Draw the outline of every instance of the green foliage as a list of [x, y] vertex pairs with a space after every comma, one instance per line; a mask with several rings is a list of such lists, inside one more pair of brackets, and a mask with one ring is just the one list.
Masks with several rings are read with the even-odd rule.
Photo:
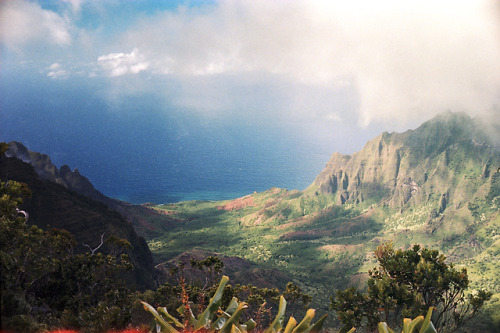
[[[157, 206], [153, 210], [140, 206], [127, 206], [138, 221], [148, 221], [138, 229], [147, 240], [158, 264], [184, 252], [197, 249], [243, 258], [267, 273], [266, 280], [277, 287], [284, 288], [282, 275], [273, 276], [272, 271], [280, 270], [298, 284], [286, 288], [287, 310], [299, 313], [298, 303], [311, 301], [296, 293], [299, 284], [314, 300], [313, 307], [325, 309], [328, 300], [326, 288], [340, 288], [363, 283], [366, 273], [377, 263], [365, 255], [383, 241], [391, 238], [397, 246], [406, 248], [411, 244], [431, 245], [444, 253], [459, 267], [468, 267], [466, 276], [430, 253], [396, 251], [386, 263], [388, 270], [372, 270], [366, 293], [355, 289], [339, 291], [344, 300], [342, 321], [376, 328], [381, 318], [391, 325], [400, 324], [399, 317], [420, 315], [433, 300], [439, 302], [441, 296], [431, 288], [433, 281], [440, 281], [434, 289], [444, 289], [445, 299], [456, 299], [447, 306], [441, 301], [434, 314], [443, 324], [447, 320], [453, 325], [477, 314], [490, 294], [481, 290], [470, 297], [461, 292], [466, 289], [485, 289], [494, 292], [488, 315], [499, 322], [498, 244], [500, 188], [499, 156], [494, 144], [476, 133], [469, 118], [449, 115], [425, 124], [417, 130], [399, 134], [384, 134], [384, 144], [397, 154], [396, 180], [389, 174], [383, 182], [363, 183], [373, 170], [382, 176], [384, 163], [369, 167], [375, 151], [364, 150], [357, 178], [352, 175], [350, 182], [356, 189], [345, 204], [338, 205], [338, 196], [322, 193], [314, 185], [302, 192], [273, 189], [248, 196], [250, 205], [227, 211], [221, 208], [229, 202], [193, 201]], [[42, 231], [24, 227], [25, 218], [18, 210], [23, 194], [22, 184], [7, 182], [19, 194], [0, 197], [3, 222], [9, 220], [5, 233], [0, 234], [2, 244], [23, 238], [34, 242], [32, 247], [22, 246], [17, 251], [31, 251], [34, 256], [25, 259], [28, 271], [19, 271], [21, 289], [2, 290], [2, 320], [10, 310], [9, 321], [20, 331], [28, 331], [59, 322], [71, 323], [68, 327], [78, 327], [84, 320], [95, 321], [101, 316], [107, 319], [94, 324], [118, 326], [115, 320], [126, 322], [132, 298], [139, 297], [156, 307], [162, 303], [168, 313], [175, 313], [187, 298], [193, 313], [200, 313], [216, 290], [221, 273], [218, 260], [208, 259], [184, 263], [206, 273], [207, 280], [186, 277], [183, 284], [166, 284], [140, 295], [126, 295], [126, 290], [114, 287], [118, 279], [107, 281], [119, 292], [109, 293], [101, 285], [88, 290], [86, 283], [99, 283], [92, 276], [114, 275], [104, 254], [97, 254], [71, 258], [73, 245], [62, 246], [70, 240], [60, 231]], [[234, 297], [245, 301], [247, 308], [240, 314], [240, 322], [254, 317], [258, 330], [272, 323], [271, 309], [278, 309], [281, 294], [278, 289], [226, 284], [220, 306], [227, 308]], [[397, 183], [410, 175], [419, 187], [404, 207], [392, 198]], [[116, 267], [122, 265], [121, 255], [130, 244], [110, 236], [100, 250], [115, 258]], [[0, 260], [8, 278], [17, 268], [23, 253], [5, 252], [1, 249]], [[59, 279], [78, 279], [57, 263], [90, 272], [77, 290], [68, 282], [58, 284]], [[85, 305], [79, 308], [67, 300], [75, 292]], [[404, 267], [405, 274], [391, 274], [390, 266]], [[458, 305], [457, 317], [444, 309]], [[47, 248], [49, 232], [56, 240]], [[0, 155], [9, 147], [5, 144], [0, 144]], [[487, 317], [485, 327], [494, 331]], [[135, 308], [147, 315], [138, 302]], [[36, 262], [51, 252], [50, 258]], [[189, 311], [184, 311], [185, 319], [190, 319]], [[239, 278], [247, 276], [240, 270]]]
[[[184, 331], [195, 332], [199, 331], [227, 333], [236, 332], [249, 332], [253, 330], [257, 327], [257, 323], [251, 318], [244, 323], [240, 323], [240, 318], [242, 314], [248, 307], [247, 302], [239, 302], [237, 298], [233, 297], [225, 309], [221, 308], [224, 291], [229, 279], [227, 276], [223, 276], [214, 295], [205, 309], [195, 317], [188, 302], [185, 299], [182, 306], [177, 309], [178, 313], [188, 319], [183, 323], [168, 313], [165, 307], [156, 309], [146, 302], [142, 302], [144, 309], [152, 314], [157, 325], [159, 332], [172, 333], [177, 333], [179, 328]], [[297, 325], [297, 321], [291, 317], [284, 331], [288, 333], [297, 333], [320, 332], [326, 318], [326, 315], [319, 319], [315, 324], [311, 325], [311, 322], [315, 314], [315, 310], [309, 308], [303, 320]], [[269, 327], [263, 331], [267, 333], [279, 332], [283, 331], [283, 326], [286, 308], [286, 301], [284, 297], [280, 296], [278, 312], [275, 318]]]
[[[285, 225], [283, 221], [291, 217], [303, 218], [299, 199], [296, 194], [288, 196], [286, 191], [268, 191], [251, 195], [254, 201], [263, 205], [258, 207], [248, 206], [240, 210], [226, 211], [219, 209], [226, 202], [185, 202], [156, 206], [155, 209], [168, 212], [162, 215], [182, 222], [172, 222], [165, 228], [166, 223], [154, 225], [159, 230], [164, 230], [163, 236], [148, 241], [156, 262], [163, 262], [192, 249], [208, 250], [242, 258], [257, 264], [260, 269], [277, 269], [290, 276], [297, 285], [310, 287], [306, 292], [314, 298], [316, 308], [322, 307], [327, 311], [328, 295], [322, 291], [334, 283], [341, 288], [349, 273], [356, 273], [365, 255], [358, 254], [355, 261], [346, 255], [342, 261], [342, 270], [330, 269], [332, 259], [319, 247], [337, 242], [349, 243], [354, 236], [365, 242], [369, 237], [364, 235], [367, 225], [347, 224], [351, 218], [355, 217], [356, 210], [331, 205], [332, 197], [321, 195], [315, 199], [320, 201], [322, 206], [328, 205], [327, 212], [310, 217], [311, 223], [295, 223], [293, 219]], [[255, 312], [260, 307], [251, 303], [247, 298], [243, 297], [249, 304], [249, 308], [244, 315]], [[285, 281], [276, 279], [272, 283], [282, 291], [286, 286]], [[309, 229], [316, 230], [318, 234], [307, 234]], [[338, 227], [334, 235], [331, 230]], [[297, 307], [295, 303], [287, 307]], [[271, 280], [273, 276], [265, 276]], [[290, 237], [284, 237], [288, 232]], [[241, 281], [247, 283], [252, 281]]]
[[358, 327], [365, 325], [373, 329], [379, 320], [395, 324], [399, 323], [402, 317], [416, 317], [430, 307], [436, 307], [433, 321], [439, 329], [451, 330], [462, 327], [467, 321], [476, 316], [487, 300], [491, 297], [491, 293], [481, 290], [474, 294], [466, 296], [464, 291], [470, 286], [466, 270], [457, 271], [453, 266], [445, 263], [445, 257], [437, 251], [415, 245], [411, 250], [395, 250], [391, 242], [378, 247], [375, 254], [380, 266], [369, 272], [370, 278], [367, 282], [367, 293], [360, 293], [353, 288], [337, 292], [331, 303], [331, 308], [335, 310], [345, 329], [353, 326]]
[[[469, 280], [468, 289], [486, 289], [498, 295], [498, 269], [493, 254], [485, 257], [483, 253], [494, 252], [498, 230], [494, 222], [498, 217], [500, 173], [496, 171], [498, 163], [498, 153], [493, 152], [486, 146], [475, 145], [468, 139], [425, 159], [413, 158], [412, 149], [402, 150], [401, 156], [409, 159], [399, 172], [406, 177], [411, 175], [419, 187], [405, 207], [396, 206], [390, 199], [394, 189], [386, 183], [379, 191], [375, 183], [360, 184], [358, 190], [362, 195], [362, 202], [338, 206], [335, 195], [316, 193], [317, 187], [290, 195], [285, 191], [271, 190], [250, 195], [254, 204], [229, 211], [219, 209], [228, 202], [184, 202], [155, 206], [155, 210], [164, 212], [165, 221], [148, 219], [157, 231], [157, 238], [148, 240], [156, 262], [162, 262], [194, 249], [216, 252], [245, 259], [257, 265], [259, 269], [276, 269], [284, 273], [304, 289], [314, 300], [313, 307], [320, 309], [328, 303], [329, 296], [323, 291], [329, 288], [343, 289], [353, 285], [362, 286], [367, 272], [377, 263], [368, 254], [382, 242], [390, 239], [399, 247], [407, 247], [417, 243], [437, 249], [459, 268], [467, 267]], [[498, 318], [498, 301], [487, 303], [493, 317]], [[443, 193], [447, 193], [445, 210], [439, 214], [439, 204]], [[421, 149], [418, 140], [427, 138], [426, 133], [415, 142], [415, 149]], [[268, 282], [277, 283], [268, 274]], [[447, 160], [451, 167], [444, 164], [443, 159]], [[406, 140], [407, 135], [402, 135], [401, 140]], [[487, 162], [490, 169], [484, 168]]]
[[23, 332], [37, 331], [46, 328], [63, 326], [69, 328], [102, 331], [114, 328], [124, 328], [130, 320], [130, 311], [132, 304], [130, 293], [119, 277], [121, 272], [132, 267], [126, 254], [120, 254], [119, 245], [124, 242], [118, 239], [112, 239], [117, 250], [116, 254], [91, 253], [73, 254], [75, 243], [73, 236], [65, 230], [54, 229], [45, 231], [35, 226], [26, 225], [26, 214], [18, 209], [23, 198], [31, 194], [26, 185], [14, 181], [0, 182], [0, 247], [1, 281], [1, 315], [2, 329]]
[[31, 192], [26, 184], [18, 182], [12, 181], [5, 181], [7, 182], [0, 181], [0, 217], [4, 221], [9, 222], [15, 224], [14, 221], [24, 221], [18, 219], [18, 208], [23, 201], [23, 199], [31, 196]]
[[[215, 277], [219, 276], [224, 266], [223, 262], [217, 257], [210, 256], [202, 260], [192, 258], [188, 261], [180, 262], [169, 270], [171, 275], [177, 277], [177, 284], [166, 283], [160, 286], [156, 291], [144, 294], [145, 301], [156, 306], [163, 305], [170, 313], [174, 313], [183, 303], [184, 298], [190, 303], [189, 307], [195, 312], [201, 313], [203, 308], [209, 301], [207, 295], [214, 293], [218, 286]], [[241, 315], [241, 321], [255, 319], [257, 329], [261, 330], [268, 325], [272, 319], [270, 310], [279, 307], [280, 295], [289, 300], [288, 307], [294, 314], [304, 312], [306, 307], [311, 301], [312, 297], [302, 291], [300, 287], [292, 282], [289, 282], [282, 293], [276, 288], [259, 288], [250, 284], [226, 284], [220, 306], [225, 309], [232, 302], [234, 298], [244, 300], [247, 306], [246, 310]], [[199, 277], [199, 272], [203, 272], [203, 277]]]
[[338, 318], [343, 324], [342, 328], [340, 331], [341, 333], [346, 332], [353, 327], [360, 327], [365, 325], [369, 327], [373, 327], [379, 322], [379, 317], [373, 309], [376, 307], [376, 303], [368, 297], [369, 296], [358, 291], [353, 287], [346, 289], [337, 291], [335, 299], [332, 299], [331, 307], [336, 311]]

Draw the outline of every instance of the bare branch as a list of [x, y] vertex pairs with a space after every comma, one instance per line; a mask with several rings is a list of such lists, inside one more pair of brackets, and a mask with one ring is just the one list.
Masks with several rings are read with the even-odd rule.
[[101, 241], [99, 245], [96, 248], [92, 249], [92, 247], [87, 244], [86, 244], [82, 242], [82, 244], [90, 249], [91, 253], [91, 255], [94, 255], [95, 251], [97, 251], [103, 244], [104, 243], [103, 238], [105, 234], [106, 233], [102, 233], [101, 237]]

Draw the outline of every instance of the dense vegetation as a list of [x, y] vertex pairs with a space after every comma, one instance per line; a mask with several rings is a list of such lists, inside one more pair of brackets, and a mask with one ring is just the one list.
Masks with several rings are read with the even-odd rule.
[[[215, 281], [221, 274], [223, 263], [216, 257], [190, 261], [190, 267], [203, 272], [203, 282], [193, 279], [185, 280], [184, 265], [181, 261], [171, 274], [177, 277], [178, 284], [165, 283], [156, 290], [142, 293], [129, 289], [123, 280], [121, 273], [133, 267], [122, 249], [131, 245], [125, 240], [111, 236], [97, 247], [85, 253], [75, 254], [73, 250], [75, 243], [73, 236], [65, 230], [53, 229], [45, 231], [37, 227], [26, 224], [29, 214], [19, 209], [23, 199], [30, 196], [31, 192], [25, 184], [14, 181], [0, 183], [0, 217], [1, 317], [2, 330], [21, 332], [41, 331], [56, 328], [74, 329], [93, 332], [98, 332], [114, 329], [123, 329], [131, 325], [137, 326], [146, 325], [149, 321], [138, 305], [140, 299], [156, 304], [160, 302], [172, 310], [184, 301], [202, 307], [216, 286]], [[254, 324], [258, 327], [270, 321], [272, 308], [284, 294], [292, 302], [308, 304], [311, 297], [301, 292], [299, 287], [289, 283], [282, 294], [276, 289], [258, 288], [251, 285], [226, 285], [224, 291], [223, 303], [229, 306], [230, 300], [237, 296], [245, 300], [250, 314], [255, 314], [258, 321]], [[194, 305], [191, 310], [197, 311]]]
[[[119, 276], [120, 271], [131, 268], [126, 255], [122, 255], [118, 252], [106, 255], [96, 251], [80, 254], [73, 254], [74, 238], [67, 231], [55, 229], [45, 231], [35, 226], [27, 226], [25, 215], [20, 213], [18, 208], [23, 196], [30, 195], [29, 189], [23, 184], [14, 181], [0, 182], [0, 217], [1, 303], [1, 316], [2, 328], [22, 332], [36, 331], [52, 327], [80, 328], [89, 327], [97, 331], [113, 328], [124, 328], [130, 321], [131, 294]], [[121, 246], [121, 242], [111, 237], [104, 246]]]
[[[55, 176], [62, 174], [50, 161], [50, 158], [46, 155], [29, 152], [29, 157], [34, 156], [35, 162], [28, 160], [30, 164], [18, 158], [0, 155], [0, 180], [5, 181], [15, 181], [27, 184], [32, 192], [30, 197], [25, 198], [20, 209], [24, 210], [29, 213], [28, 225], [35, 225], [43, 230], [60, 229], [66, 230], [74, 236], [76, 243], [73, 248], [74, 253], [84, 253], [99, 246], [101, 242], [101, 237], [105, 240], [112, 236], [125, 240], [131, 244], [124, 249], [134, 268], [126, 273], [126, 281], [135, 288], [152, 288], [154, 284], [154, 268], [152, 256], [144, 239], [138, 236], [133, 227], [121, 214], [105, 204], [85, 195], [87, 187], [83, 185], [82, 192], [77, 192], [75, 187], [72, 188]], [[65, 175], [73, 174], [73, 184], [85, 183], [85, 178], [69, 171]], [[6, 155], [11, 155], [12, 144], [10, 144]], [[25, 160], [28, 153], [21, 155]], [[106, 245], [104, 249], [108, 250]]]
[[259, 332], [279, 332], [283, 330], [290, 333], [318, 333], [321, 329], [325, 319], [326, 315], [320, 318], [315, 324], [311, 324], [311, 320], [315, 315], [315, 310], [309, 309], [306, 313], [303, 320], [299, 323], [291, 316], [285, 329], [284, 324], [285, 312], [287, 303], [283, 294], [279, 298], [279, 305], [275, 319], [263, 325], [261, 320], [262, 308], [265, 307], [265, 302], [261, 304], [257, 313], [257, 321], [252, 318], [246, 320], [242, 320], [243, 314], [249, 307], [249, 303], [240, 301], [233, 295], [228, 303], [224, 305], [223, 300], [228, 294], [226, 287], [229, 280], [228, 276], [223, 276], [217, 288], [206, 306], [199, 307], [197, 317], [193, 311], [193, 307], [190, 302], [187, 294], [182, 299], [182, 304], [176, 311], [183, 316], [183, 320], [179, 320], [170, 314], [166, 307], [158, 307], [158, 311], [147, 302], [142, 302], [146, 310], [153, 314], [155, 321], [160, 328], [162, 332], [168, 333], [189, 332], [213, 332], [222, 333], [239, 332], [246, 333], [255, 330]]
[[[144, 323], [144, 316], [137, 315], [137, 300], [143, 299], [155, 304], [161, 301], [165, 306], [160, 312], [167, 314], [179, 305], [184, 306], [185, 323], [173, 320], [182, 330], [191, 324], [193, 329], [205, 327], [221, 306], [225, 308], [228, 316], [212, 323], [220, 326], [221, 332], [230, 332], [232, 325], [237, 325], [241, 332], [268, 327], [277, 331], [284, 329], [283, 323], [286, 304], [284, 296], [293, 301], [301, 300], [305, 304], [309, 303], [310, 297], [302, 293], [299, 287], [289, 283], [283, 295], [276, 289], [259, 288], [249, 285], [227, 285], [228, 279], [224, 276], [214, 295], [209, 301], [208, 296], [214, 293], [214, 279], [221, 274], [223, 263], [217, 257], [209, 257], [201, 261], [191, 259], [190, 266], [206, 273], [203, 286], [193, 281], [186, 283], [183, 262], [170, 272], [178, 277], [179, 285], [165, 284], [154, 292], [132, 293], [120, 279], [119, 272], [131, 267], [125, 255], [120, 255], [120, 247], [130, 245], [125, 241], [111, 237], [107, 242], [112, 249], [113, 254], [104, 255], [99, 249], [104, 243], [84, 254], [73, 254], [74, 239], [67, 231], [57, 230], [44, 231], [35, 226], [26, 225], [28, 214], [19, 210], [22, 198], [30, 195], [30, 191], [24, 184], [13, 181], [0, 183], [0, 207], [1, 263], [2, 269], [1, 284], [2, 328], [21, 332], [38, 331], [58, 327], [96, 331], [125, 328], [132, 323], [135, 308], [135, 324]], [[314, 310], [308, 310], [300, 324], [292, 316], [286, 325], [289, 332], [318, 332], [327, 316], [322, 317], [316, 324], [311, 325]], [[155, 315], [156, 321], [170, 332], [176, 332], [148, 303], [143, 303], [149, 311]], [[251, 318], [244, 319], [242, 312], [250, 307], [254, 310], [249, 312], [254, 315], [257, 321]], [[276, 319], [271, 322], [271, 308], [279, 303]], [[193, 314], [199, 311], [197, 321]], [[238, 298], [248, 300], [238, 303]], [[240, 324], [240, 319], [245, 320], [245, 324]]]
[[445, 264], [445, 257], [436, 250], [432, 250], [415, 245], [412, 249], [404, 251], [394, 249], [392, 243], [387, 243], [379, 246], [375, 252], [379, 266], [370, 271], [365, 294], [352, 288], [337, 292], [335, 298], [332, 297], [331, 308], [335, 310], [346, 331], [351, 328], [365, 326], [373, 330], [381, 320], [393, 325], [398, 325], [404, 317], [414, 317], [422, 314], [426, 309], [435, 308], [433, 322], [438, 331], [447, 332], [455, 332], [478, 314], [487, 300], [491, 298], [492, 292], [480, 290], [473, 294], [465, 295], [469, 285], [467, 271], [464, 267], [460, 272], [451, 265]]
[[[95, 331], [124, 328], [130, 325], [144, 325], [148, 319], [138, 311], [138, 300], [145, 300], [144, 307], [152, 313], [165, 332], [177, 332], [170, 324], [175, 324], [181, 329], [195, 330], [210, 325], [220, 326], [221, 332], [230, 332], [232, 325], [237, 325], [239, 331], [261, 330], [269, 326], [276, 330], [287, 329], [283, 326], [285, 298], [307, 305], [312, 299], [292, 283], [288, 283], [283, 294], [276, 289], [259, 288], [249, 285], [227, 285], [227, 276], [217, 288], [215, 282], [225, 267], [218, 257], [209, 257], [203, 260], [190, 259], [190, 267], [203, 272], [204, 279], [186, 281], [185, 263], [181, 262], [170, 273], [177, 277], [178, 285], [166, 283], [156, 290], [140, 293], [129, 290], [120, 278], [121, 271], [132, 267], [120, 248], [128, 246], [128, 242], [112, 237], [84, 254], [73, 254], [74, 239], [68, 232], [55, 229], [47, 231], [25, 224], [28, 214], [18, 209], [23, 197], [30, 196], [30, 190], [22, 183], [11, 181], [0, 183], [0, 220], [2, 281], [1, 286], [2, 327], [9, 330], [26, 332], [58, 327]], [[446, 329], [460, 327], [466, 319], [475, 315], [492, 294], [481, 291], [464, 302], [464, 290], [469, 286], [466, 270], [459, 272], [444, 263], [444, 257], [435, 251], [415, 247], [407, 251], [395, 251], [389, 243], [374, 251], [381, 267], [371, 272], [366, 296], [353, 289], [338, 292], [332, 307], [343, 322], [345, 331], [354, 326], [368, 325], [372, 330], [380, 320], [396, 325], [405, 317], [419, 316], [429, 307], [437, 307], [435, 323]], [[323, 317], [312, 326], [313, 310], [308, 310], [300, 324], [292, 316], [287, 325], [289, 332], [317, 332], [327, 317]], [[184, 319], [184, 324], [170, 316], [180, 305]], [[218, 321], [210, 321], [220, 307], [227, 308]], [[158, 312], [148, 303], [165, 305]], [[99, 252], [102, 246], [108, 246], [110, 254]], [[272, 322], [272, 308], [278, 308], [278, 314]], [[460, 306], [466, 306], [463, 313], [456, 311]], [[248, 310], [251, 317], [245, 317], [242, 310]], [[385, 322], [378, 330], [387, 329]]]

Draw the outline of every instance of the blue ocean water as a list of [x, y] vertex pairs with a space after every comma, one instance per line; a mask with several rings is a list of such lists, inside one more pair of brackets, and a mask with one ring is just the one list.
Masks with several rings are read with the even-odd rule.
[[66, 163], [72, 169], [76, 168], [93, 183], [96, 188], [107, 196], [134, 203], [164, 203], [188, 200], [218, 200], [234, 198], [275, 187], [301, 190], [306, 188], [323, 168], [332, 152], [326, 144], [305, 139], [304, 135], [278, 123], [267, 123], [251, 117], [210, 118], [196, 113], [167, 110], [154, 96], [139, 96], [122, 100], [118, 106], [112, 108], [92, 92], [100, 87], [72, 87], [63, 83], [48, 90], [35, 82], [31, 86], [29, 80], [18, 86], [13, 83], [7, 88], [2, 86], [2, 91], [8, 91], [0, 101], [0, 141], [16, 140], [26, 145], [30, 150], [48, 154], [55, 165], [60, 167]]
[[[139, 119], [134, 122], [134, 129], [125, 130], [131, 134], [138, 126], [142, 129], [134, 135], [130, 134], [118, 140], [108, 141], [106, 145], [100, 144], [100, 156], [76, 162], [87, 169], [80, 172], [88, 175], [97, 188], [108, 196], [135, 203], [151, 202], [160, 203], [190, 200], [216, 200], [236, 198], [257, 191], [262, 191], [274, 186], [292, 189], [303, 189], [309, 185], [325, 163], [318, 155], [316, 161], [311, 161], [310, 157], [315, 154], [295, 143], [276, 140], [275, 135], [263, 129], [248, 127], [243, 124], [232, 124], [203, 126], [192, 121], [188, 127], [177, 124], [166, 130], [164, 122], [159, 129], [153, 118], [150, 124], [138, 124]], [[57, 160], [62, 160], [63, 156], [57, 156]], [[113, 137], [120, 137], [117, 132]]]
[[[105, 122], [112, 127], [100, 128], [91, 124], [81, 124], [81, 133], [74, 128], [68, 129], [62, 124], [52, 123], [59, 137], [52, 135], [32, 137], [28, 135], [21, 137], [13, 135], [10, 139], [20, 140], [30, 149], [48, 154], [58, 167], [65, 164], [78, 169], [80, 173], [90, 179], [95, 187], [108, 196], [133, 203], [155, 202], [162, 203], [190, 200], [218, 200], [236, 198], [256, 191], [260, 192], [275, 186], [291, 189], [304, 189], [312, 182], [326, 162], [324, 157], [297, 143], [278, 140], [263, 129], [243, 127], [205, 128], [193, 125], [181, 136], [173, 129], [158, 128], [157, 119], [129, 119], [125, 122], [111, 123], [109, 119]], [[86, 120], [94, 123], [103, 121], [101, 117]]]

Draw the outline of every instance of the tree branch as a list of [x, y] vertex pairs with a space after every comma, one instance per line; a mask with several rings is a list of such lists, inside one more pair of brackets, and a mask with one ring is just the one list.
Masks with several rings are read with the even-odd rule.
[[92, 247], [87, 244], [86, 244], [82, 242], [82, 244], [90, 249], [91, 253], [91, 255], [94, 255], [95, 251], [97, 251], [103, 244], [104, 243], [103, 238], [105, 233], [102, 233], [101, 237], [101, 241], [99, 245], [96, 248], [92, 249]]

